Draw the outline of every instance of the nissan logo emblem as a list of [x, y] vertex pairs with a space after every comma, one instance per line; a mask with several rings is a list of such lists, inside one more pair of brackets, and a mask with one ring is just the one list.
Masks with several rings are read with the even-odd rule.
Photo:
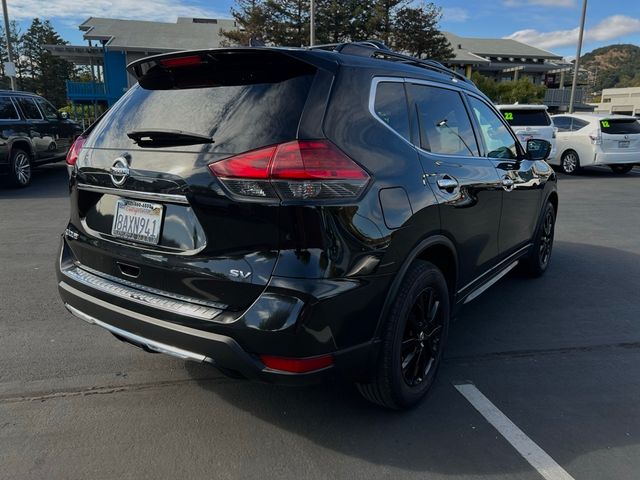
[[109, 171], [111, 179], [114, 185], [118, 186], [122, 186], [126, 181], [128, 177], [130, 172], [128, 163], [126, 158], [122, 157], [115, 158], [115, 160]]

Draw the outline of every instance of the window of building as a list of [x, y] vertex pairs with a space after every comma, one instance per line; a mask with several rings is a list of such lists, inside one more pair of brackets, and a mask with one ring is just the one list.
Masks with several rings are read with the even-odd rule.
[[480, 126], [480, 132], [483, 138], [488, 152], [486, 156], [494, 158], [518, 159], [518, 152], [515, 137], [511, 135], [508, 128], [502, 121], [498, 115], [485, 103], [474, 97], [469, 97], [472, 110]]
[[375, 112], [379, 119], [381, 120], [391, 128], [406, 139], [409, 139], [409, 118], [406, 98], [404, 84], [399, 82], [382, 82], [377, 85], [374, 106]]
[[16, 99], [26, 119], [31, 119], [40, 120], [43, 118], [33, 98], [21, 97], [17, 97]]
[[420, 135], [420, 147], [425, 150], [437, 154], [464, 156], [479, 156], [479, 151], [470, 119], [459, 92], [452, 90], [423, 85], [410, 85], [411, 96], [414, 100], [417, 112]]
[[0, 120], [18, 120], [19, 116], [17, 112], [13, 103], [9, 97], [0, 97]]

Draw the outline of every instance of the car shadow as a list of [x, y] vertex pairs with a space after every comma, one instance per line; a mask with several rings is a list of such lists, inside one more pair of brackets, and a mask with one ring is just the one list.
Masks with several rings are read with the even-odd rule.
[[568, 179], [577, 179], [581, 177], [602, 178], [620, 178], [620, 179], [640, 176], [640, 166], [636, 166], [629, 172], [625, 174], [618, 174], [613, 172], [610, 168], [603, 166], [598, 166], [596, 167], [584, 167], [580, 169], [580, 171], [572, 175], [567, 175], [561, 172], [556, 168], [556, 173], [558, 173], [558, 178], [565, 180]]
[[[551, 268], [543, 278], [533, 280], [515, 271], [466, 307], [452, 325], [447, 355], [435, 385], [423, 403], [406, 412], [385, 411], [364, 401], [353, 386], [336, 381], [317, 386], [296, 388], [276, 386], [241, 380], [220, 384], [202, 378], [204, 366], [191, 363], [185, 367], [200, 386], [234, 407], [332, 451], [376, 464], [414, 471], [431, 471], [454, 475], [508, 474], [528, 467], [513, 454], [513, 463], [488, 461], [500, 446], [493, 431], [452, 387], [451, 382], [460, 370], [460, 365], [472, 365], [488, 376], [494, 375], [496, 362], [482, 362], [487, 355], [500, 355], [549, 349], [640, 340], [640, 332], [634, 327], [640, 307], [637, 286], [640, 282], [640, 255], [612, 248], [568, 242], [556, 242]], [[611, 437], [602, 445], [602, 438], [586, 438], [574, 448], [576, 458], [587, 452], [616, 447]], [[607, 303], [602, 302], [603, 285], [607, 286]], [[559, 359], [554, 371], [562, 372], [564, 365]], [[602, 321], [605, 316], [608, 320], [607, 329], [603, 328]], [[602, 365], [603, 371], [611, 365]]]
[[0, 190], [0, 199], [6, 198], [10, 199], [29, 198], [58, 198], [68, 196], [68, 176], [66, 163], [64, 161], [56, 163], [40, 166], [33, 169], [31, 183], [27, 188], [11, 188], [1, 183]]

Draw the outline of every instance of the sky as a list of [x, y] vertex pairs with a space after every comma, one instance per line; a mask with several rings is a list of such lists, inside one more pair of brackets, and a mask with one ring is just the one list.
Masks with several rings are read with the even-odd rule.
[[[435, 4], [443, 8], [443, 17], [440, 28], [463, 36], [492, 38], [512, 38], [569, 58], [575, 57], [582, 0], [434, 0]], [[90, 16], [174, 22], [178, 16], [228, 18], [232, 0], [8, 0], [9, 18], [18, 20], [24, 32], [34, 16], [50, 20], [62, 37], [73, 44], [85, 44], [77, 25]], [[583, 53], [614, 43], [632, 43], [640, 46], [640, 0], [589, 0], [588, 5]]]

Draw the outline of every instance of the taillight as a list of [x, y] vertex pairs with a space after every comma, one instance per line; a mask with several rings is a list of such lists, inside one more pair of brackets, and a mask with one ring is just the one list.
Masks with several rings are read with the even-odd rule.
[[602, 142], [602, 134], [600, 129], [597, 130], [589, 134], [589, 138], [590, 138], [592, 144], [596, 145], [600, 145]]
[[355, 198], [364, 190], [370, 178], [363, 169], [328, 140], [301, 140], [262, 148], [241, 154], [209, 165], [211, 172], [216, 175], [231, 193], [239, 196], [277, 200], [326, 200]]
[[199, 65], [203, 63], [201, 57], [198, 55], [189, 55], [191, 56], [186, 56], [169, 58], [160, 60], [160, 64], [168, 68], [175, 68], [186, 67], [190, 66]]
[[66, 163], [71, 166], [75, 165], [77, 161], [80, 152], [86, 140], [86, 137], [81, 135], [77, 137], [68, 152], [66, 158]]
[[300, 358], [293, 358], [262, 355], [260, 357], [265, 366], [270, 369], [275, 370], [292, 373], [307, 373], [324, 369], [333, 365], [333, 356], [329, 354], [314, 357]]

